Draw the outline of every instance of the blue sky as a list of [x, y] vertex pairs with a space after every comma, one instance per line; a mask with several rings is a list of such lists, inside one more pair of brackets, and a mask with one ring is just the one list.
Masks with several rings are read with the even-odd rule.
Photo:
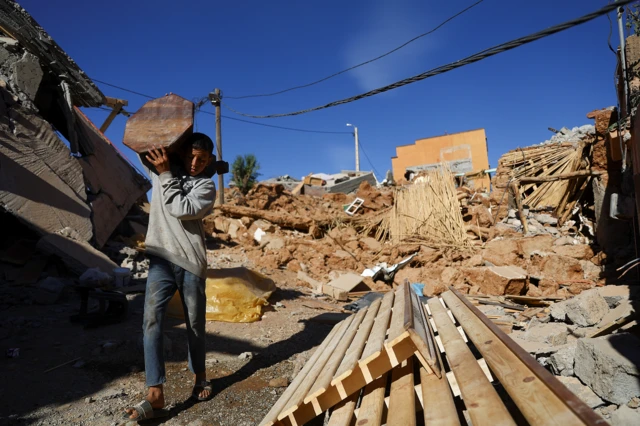
[[[147, 0], [98, 2], [82, 0], [56, 0], [54, 8], [49, 0], [21, 0], [22, 4], [89, 76], [156, 97], [172, 91], [188, 99], [200, 98], [219, 86], [228, 104], [238, 110], [259, 115], [294, 111], [355, 95], [464, 57], [491, 46], [576, 18], [604, 6], [605, 0], [523, 1], [487, 0], [434, 33], [381, 60], [315, 86], [272, 97], [232, 101], [226, 97], [272, 92], [313, 81], [382, 53], [432, 28], [476, 0], [426, 1], [422, 0], [298, 1], [289, 0], [232, 2]], [[552, 135], [548, 128], [572, 127], [593, 122], [585, 117], [587, 112], [616, 104], [614, 85], [615, 57], [608, 48], [609, 21], [605, 17], [494, 57], [375, 97], [301, 116], [254, 121], [272, 125], [329, 131], [349, 131], [346, 122], [357, 124], [362, 144], [375, 169], [384, 174], [390, 167], [395, 148], [421, 138], [479, 128], [486, 128], [491, 166], [495, 166], [500, 155], [508, 150], [541, 142]], [[258, 157], [264, 178], [287, 174], [298, 178], [311, 172], [333, 173], [354, 166], [354, 146], [351, 134], [311, 134], [269, 128], [223, 119], [223, 148], [225, 160], [231, 161], [239, 154], [253, 153]], [[99, 84], [105, 95], [127, 99], [134, 113], [147, 99]], [[118, 116], [106, 135], [130, 157], [135, 158], [121, 143], [126, 117]], [[196, 130], [215, 136], [214, 116], [198, 114]], [[99, 126], [109, 112], [90, 108], [86, 113]], [[373, 169], [361, 152], [361, 169]], [[611, 41], [615, 48], [619, 43], [615, 25]], [[211, 104], [203, 109], [212, 112]]]

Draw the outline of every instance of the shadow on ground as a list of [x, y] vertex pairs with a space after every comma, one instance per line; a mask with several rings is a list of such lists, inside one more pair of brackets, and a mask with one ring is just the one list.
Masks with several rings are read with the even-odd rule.
[[[16, 306], [0, 315], [0, 325], [6, 326], [8, 317], [20, 324], [9, 336], [1, 341], [3, 351], [11, 347], [20, 347], [20, 357], [11, 359], [3, 357], [0, 362], [3, 379], [0, 385], [0, 392], [3, 396], [0, 406], [0, 423], [27, 425], [37, 423], [50, 417], [38, 411], [41, 407], [49, 407], [53, 410], [65, 410], [68, 404], [79, 402], [106, 389], [118, 388], [118, 381], [129, 381], [141, 389], [140, 375], [133, 377], [132, 372], [143, 370], [144, 364], [141, 340], [143, 295], [137, 295], [130, 303], [129, 318], [124, 322], [95, 329], [84, 329], [79, 325], [70, 323], [67, 317], [77, 311], [79, 300], [72, 293], [61, 305], [43, 306]], [[252, 330], [252, 339], [207, 332], [207, 357], [222, 353], [234, 358], [245, 352], [252, 352], [255, 356], [235, 371], [240, 360], [223, 369], [228, 375], [214, 379], [214, 396], [226, 389], [247, 379], [259, 370], [270, 367], [318, 345], [330, 331], [330, 325], [307, 323], [287, 339], [270, 344], [257, 344], [260, 334]], [[166, 361], [187, 365], [187, 337], [181, 321], [168, 318], [165, 331], [172, 341], [172, 352], [166, 356]], [[271, 303], [299, 298], [303, 293], [293, 290], [279, 290], [270, 299]], [[193, 402], [186, 400], [172, 409], [170, 417], [151, 424], [161, 424], [193, 406]], [[117, 341], [117, 348], [107, 351], [98, 349], [107, 341]], [[74, 368], [70, 362], [79, 357], [87, 363], [81, 368]], [[121, 412], [113, 412], [113, 422], [120, 421]], [[243, 326], [262, 328], [261, 321]], [[125, 405], [126, 398], [117, 400]], [[44, 373], [49, 369], [57, 366], [54, 370]]]

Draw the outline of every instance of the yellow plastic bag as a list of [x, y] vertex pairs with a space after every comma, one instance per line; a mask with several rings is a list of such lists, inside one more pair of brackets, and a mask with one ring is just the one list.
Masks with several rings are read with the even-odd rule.
[[[242, 267], [225, 269], [212, 269], [207, 271], [206, 286], [206, 319], [214, 321], [235, 322], [253, 322], [259, 320], [262, 315], [262, 306], [268, 304], [267, 300], [276, 289], [275, 283], [270, 279], [258, 273]], [[167, 312], [170, 317], [184, 319], [184, 314], [180, 295], [177, 291], [169, 303]]]

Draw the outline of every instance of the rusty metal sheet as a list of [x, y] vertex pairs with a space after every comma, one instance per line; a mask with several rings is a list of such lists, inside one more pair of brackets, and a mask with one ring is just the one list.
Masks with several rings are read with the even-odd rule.
[[193, 132], [194, 115], [195, 107], [194, 103], [174, 94], [170, 94], [163, 97], [151, 100], [146, 103], [127, 121], [123, 141], [126, 146], [139, 153], [146, 152], [154, 146], [166, 148], [170, 151], [174, 151]]

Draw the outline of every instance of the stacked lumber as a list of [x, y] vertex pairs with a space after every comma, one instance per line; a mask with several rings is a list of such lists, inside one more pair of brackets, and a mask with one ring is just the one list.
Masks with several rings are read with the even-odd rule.
[[415, 355], [424, 371], [441, 378], [441, 368], [437, 356], [437, 348], [429, 329], [424, 311], [416, 294], [405, 284], [394, 292], [390, 292], [356, 314], [337, 324], [316, 351], [260, 424], [266, 426], [278, 424], [287, 425], [301, 425], [367, 387], [374, 395], [379, 395], [383, 380], [379, 379]]
[[[474, 425], [510, 425], [521, 424], [542, 425], [585, 425], [606, 424], [600, 417], [493, 324], [462, 295], [452, 288], [440, 298], [432, 298], [424, 305], [406, 283], [366, 309], [336, 325], [260, 425], [301, 425], [322, 413], [329, 411], [328, 426], [363, 424], [370, 426], [393, 425], [411, 426], [423, 424], [468, 424], [467, 418]], [[501, 386], [506, 392], [497, 392]]]

